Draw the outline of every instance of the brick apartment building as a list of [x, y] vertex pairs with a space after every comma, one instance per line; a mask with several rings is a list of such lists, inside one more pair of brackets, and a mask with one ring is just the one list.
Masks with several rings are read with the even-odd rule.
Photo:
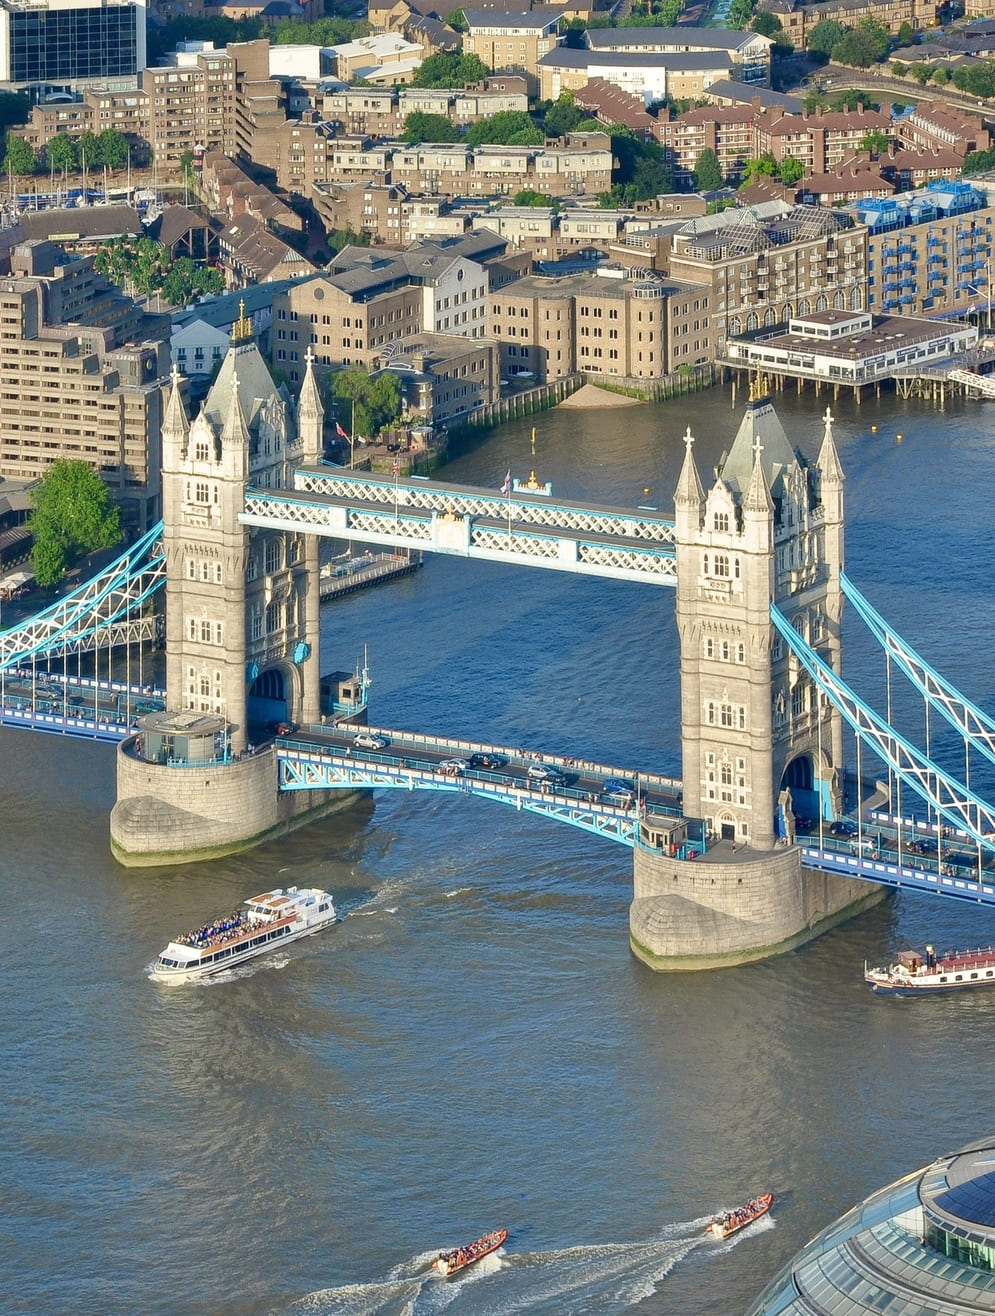
[[28, 242], [11, 252], [11, 274], [0, 278], [0, 332], [5, 372], [0, 392], [0, 475], [19, 480], [40, 479], [55, 459], [82, 459], [100, 475], [121, 507], [125, 525], [143, 531], [160, 516], [160, 444], [164, 390], [169, 368], [168, 319], [146, 316], [94, 271], [91, 257], [69, 258], [51, 242]]

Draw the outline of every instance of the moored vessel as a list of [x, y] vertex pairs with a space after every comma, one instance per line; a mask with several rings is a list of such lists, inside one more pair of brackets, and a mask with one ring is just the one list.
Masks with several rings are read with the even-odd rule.
[[744, 1205], [732, 1211], [723, 1213], [712, 1220], [707, 1227], [706, 1233], [717, 1239], [724, 1240], [769, 1212], [773, 1201], [773, 1194], [763, 1194], [753, 1198]]
[[314, 932], [336, 921], [332, 895], [318, 888], [298, 888], [294, 886], [264, 893], [246, 901], [242, 907], [170, 942], [151, 968], [150, 979], [162, 982], [184, 982], [210, 976]]
[[441, 1253], [436, 1260], [435, 1265], [445, 1279], [451, 1278], [472, 1264], [495, 1251], [507, 1240], [508, 1229], [500, 1229], [482, 1236], [469, 1244]]
[[949, 951], [941, 956], [936, 955], [933, 946], [927, 945], [924, 952], [906, 950], [899, 953], [894, 963], [884, 967], [864, 967], [864, 980], [876, 992], [882, 994], [909, 995], [927, 992], [942, 992], [995, 983], [995, 947], [958, 951]]

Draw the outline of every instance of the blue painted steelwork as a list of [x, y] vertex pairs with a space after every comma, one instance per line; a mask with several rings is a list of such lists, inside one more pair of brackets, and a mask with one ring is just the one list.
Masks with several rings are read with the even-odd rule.
[[[339, 747], [322, 750], [281, 740], [276, 743], [280, 790], [369, 789], [405, 789], [471, 795], [559, 821], [632, 848], [638, 831], [639, 812], [588, 799], [588, 793], [565, 786], [544, 794], [536, 787], [503, 778], [498, 773], [477, 773], [472, 776], [454, 776], [385, 753], [374, 759], [361, 759]], [[654, 811], [678, 813], [654, 807]]]
[[119, 623], [132, 609], [139, 608], [166, 583], [165, 562], [161, 555], [162, 522], [159, 522], [102, 571], [24, 623], [0, 634], [0, 670], [87, 647], [94, 637]]
[[879, 643], [933, 708], [937, 710], [964, 739], [967, 745], [976, 749], [995, 764], [995, 721], [958, 691], [897, 634], [856, 588], [844, 572], [840, 578], [843, 592]]
[[771, 604], [772, 623], [818, 687], [830, 700], [862, 740], [914, 790], [951, 824], [962, 828], [974, 842], [990, 850], [995, 850], [995, 809], [929, 758], [892, 728], [849, 688], [838, 674], [829, 667], [797, 632], [777, 606]]
[[919, 891], [984, 905], [995, 905], [995, 876], [975, 878], [920, 869], [907, 864], [869, 858], [803, 845], [802, 850], [803, 864], [808, 867], [842, 874], [882, 885]]

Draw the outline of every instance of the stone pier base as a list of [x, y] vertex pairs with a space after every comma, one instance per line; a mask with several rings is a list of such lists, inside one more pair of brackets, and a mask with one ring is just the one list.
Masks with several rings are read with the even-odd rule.
[[336, 789], [279, 793], [277, 762], [272, 746], [232, 763], [174, 766], [147, 762], [136, 756], [134, 736], [117, 747], [117, 800], [110, 817], [111, 850], [118, 863], [131, 868], [203, 861], [246, 849], [349, 805], [356, 799], [356, 791]]
[[796, 847], [783, 847], [765, 853], [724, 842], [694, 860], [684, 861], [638, 847], [634, 850], [634, 897], [630, 910], [630, 947], [637, 957], [656, 971], [699, 970], [748, 963], [790, 950], [884, 899], [886, 890], [875, 884], [801, 868], [801, 851]]

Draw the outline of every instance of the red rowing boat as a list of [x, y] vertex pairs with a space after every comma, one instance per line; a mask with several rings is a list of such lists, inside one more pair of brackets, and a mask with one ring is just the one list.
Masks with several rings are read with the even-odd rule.
[[500, 1248], [508, 1237], [508, 1229], [500, 1229], [483, 1236], [471, 1243], [440, 1254], [434, 1263], [444, 1278], [451, 1278], [472, 1264]]
[[726, 1239], [764, 1215], [770, 1210], [773, 1200], [773, 1194], [765, 1194], [753, 1198], [743, 1206], [733, 1211], [724, 1213], [714, 1218], [707, 1227], [706, 1233], [718, 1239]]

